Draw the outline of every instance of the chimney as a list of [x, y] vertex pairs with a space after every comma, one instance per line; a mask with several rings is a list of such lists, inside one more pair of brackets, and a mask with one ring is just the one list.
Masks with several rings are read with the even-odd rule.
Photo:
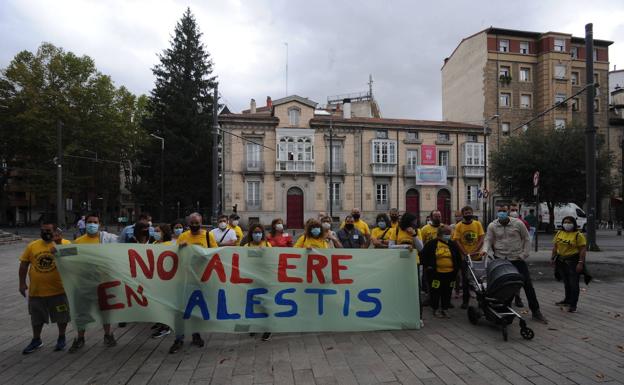
[[273, 103], [272, 105], [272, 100], [270, 96], [267, 96], [266, 101], [266, 105], [269, 109], [270, 110], [272, 109]]
[[250, 104], [250, 110], [251, 114], [255, 114], [256, 112], [256, 103], [255, 99], [252, 98]]
[[346, 119], [350, 119], [351, 117], [351, 100], [347, 98], [343, 100], [343, 118]]

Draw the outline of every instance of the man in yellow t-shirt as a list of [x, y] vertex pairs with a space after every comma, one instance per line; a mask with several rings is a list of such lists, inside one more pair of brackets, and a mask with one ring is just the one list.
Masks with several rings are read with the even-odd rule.
[[[30, 242], [20, 257], [19, 276], [19, 292], [25, 297], [28, 290], [28, 306], [33, 333], [33, 337], [30, 343], [21, 353], [30, 354], [42, 347], [41, 333], [44, 323], [52, 322], [57, 323], [58, 335], [55, 351], [64, 350], [66, 344], [65, 333], [67, 324], [70, 320], [69, 305], [56, 264], [54, 234], [57, 225], [50, 221], [44, 221], [40, 229], [40, 239]], [[29, 278], [29, 284], [25, 283], [27, 274]]]
[[391, 223], [391, 227], [394, 229], [395, 229], [399, 226], [399, 222], [400, 218], [399, 212], [397, 208], [391, 208], [389, 212], [389, 215]]
[[[470, 206], [466, 206], [461, 209], [462, 221], [456, 224], [453, 233], [452, 240], [455, 241], [463, 257], [471, 254], [472, 260], [481, 260], [480, 252], [483, 246], [485, 234], [481, 222], [474, 220], [473, 210]], [[461, 309], [467, 309], [469, 304], [470, 296], [467, 271], [467, 266], [464, 260], [462, 259], [461, 273], [463, 293]]]
[[442, 223], [441, 222], [441, 212], [438, 210], [433, 210], [430, 215], [431, 223], [426, 225], [421, 228], [421, 232], [423, 244], [425, 244], [428, 242], [437, 238], [438, 229]]
[[207, 233], [206, 230], [201, 229], [202, 221], [203, 219], [201, 214], [195, 212], [189, 215], [189, 230], [185, 231], [179, 236], [177, 242], [177, 246], [184, 247], [188, 245], [197, 245], [206, 248], [208, 247]]
[[233, 246], [238, 246], [240, 245], [243, 238], [243, 233], [242, 229], [239, 225], [240, 217], [238, 214], [234, 213], [229, 216], [229, 220], [228, 229], [234, 230], [236, 234], [237, 239], [237, 243]]

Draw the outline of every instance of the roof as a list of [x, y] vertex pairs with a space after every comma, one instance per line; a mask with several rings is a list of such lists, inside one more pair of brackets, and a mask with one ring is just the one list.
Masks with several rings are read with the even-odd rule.
[[310, 122], [310, 124], [329, 124], [330, 121], [335, 124], [348, 124], [359, 125], [363, 124], [372, 125], [376, 125], [382, 127], [392, 127], [413, 128], [419, 127], [422, 128], [434, 128], [457, 129], [475, 129], [482, 130], [483, 126], [458, 122], [448, 121], [439, 121], [419, 120], [403, 119], [381, 118], [364, 118], [356, 117], [348, 119], [317, 115]]
[[294, 101], [307, 105], [313, 108], [314, 108], [319, 104], [307, 98], [306, 98], [296, 95], [292, 95], [279, 99], [275, 100], [272, 102], [273, 106], [277, 106], [278, 105], [283, 104]]

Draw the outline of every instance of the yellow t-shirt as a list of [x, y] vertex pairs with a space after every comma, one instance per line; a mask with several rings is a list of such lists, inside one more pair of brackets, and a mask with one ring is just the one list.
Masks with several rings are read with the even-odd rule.
[[89, 236], [88, 234], [85, 234], [81, 236], [74, 240], [74, 243], [79, 244], [98, 244], [100, 243], [100, 239], [99, 234], [94, 237]]
[[[234, 230], [236, 234], [237, 240], [236, 246], [239, 246], [241, 241], [243, 238], [243, 234], [242, 230], [240, 226], [236, 226], [234, 227], [229, 224], [228, 224], [227, 228]], [[216, 242], [215, 243], [216, 245]]]
[[432, 225], [428, 224], [421, 228], [421, 239], [423, 242], [423, 244], [425, 244], [433, 239], [437, 239], [437, 233], [439, 226], [435, 227]]
[[[354, 221], [354, 227], [360, 231], [363, 235], [370, 236], [371, 233], [368, 224], [364, 221], [360, 219], [361, 220]], [[340, 230], [344, 228], [344, 221], [343, 221], [340, 226]]]
[[446, 243], [440, 241], [437, 243], [436, 254], [436, 268], [437, 272], [442, 273], [448, 273], [453, 271], [453, 264], [452, 255], [450, 249]]
[[163, 242], [159, 241], [155, 241], [157, 242], [154, 242], [154, 244], [165, 245], [173, 245], [172, 241], [167, 241]]
[[573, 232], [562, 231], [557, 232], [553, 240], [553, 243], [556, 244], [557, 250], [557, 254], [563, 258], [578, 254], [581, 247], [586, 246], [587, 242], [585, 236], [581, 233], [577, 231]]
[[56, 266], [55, 257], [51, 250], [56, 246], [54, 242], [47, 243], [40, 239], [29, 243], [19, 259], [22, 262], [27, 262], [30, 264], [29, 269], [29, 297], [48, 297], [63, 294], [64, 290], [61, 278]]
[[189, 244], [201, 246], [207, 249], [208, 245], [206, 235], [206, 231], [201, 229], [199, 234], [193, 235], [189, 229], [181, 234], [178, 238], [177, 243], [178, 244], [185, 242]]
[[264, 240], [258, 245], [252, 244], [251, 242], [247, 243], [244, 247], [256, 248], [261, 247], [272, 247], [272, 246], [268, 241]]
[[311, 247], [309, 248], [323, 249], [328, 248], [327, 243], [323, 237], [317, 238], [307, 237], [303, 235], [299, 237], [294, 246], [296, 248], [306, 248]]
[[375, 239], [387, 241], [391, 239], [393, 234], [394, 234], [394, 228], [391, 227], [386, 229], [382, 229], [378, 227], [374, 227], [371, 233], [371, 238], [375, 238]]
[[61, 245], [66, 245], [71, 244], [71, 241], [62, 238], [61, 241]]
[[399, 221], [395, 221], [397, 222], [391, 222], [391, 226], [394, 230], [395, 229], [399, 226]]
[[480, 222], [475, 220], [471, 220], [473, 221], [469, 224], [464, 223], [463, 221], [456, 224], [455, 228], [453, 233], [452, 240], [457, 241], [461, 244], [465, 251], [470, 254], [481, 251], [477, 249], [478, 243], [478, 239], [485, 234], [482, 226]]

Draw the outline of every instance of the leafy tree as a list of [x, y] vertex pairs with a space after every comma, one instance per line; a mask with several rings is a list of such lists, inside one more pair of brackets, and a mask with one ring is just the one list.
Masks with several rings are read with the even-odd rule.
[[[0, 122], [2, 130], [0, 141], [0, 159], [5, 159], [7, 166], [4, 182], [13, 185], [15, 190], [34, 194], [33, 205], [51, 213], [54, 209], [56, 190], [57, 123], [63, 122], [62, 140], [64, 157], [63, 166], [64, 198], [72, 197], [77, 208], [80, 202], [90, 200], [93, 207], [106, 214], [116, 209], [119, 193], [119, 163], [130, 153], [128, 149], [133, 137], [138, 133], [132, 122], [137, 102], [136, 97], [123, 87], [116, 89], [110, 77], [98, 72], [93, 60], [87, 56], [80, 57], [48, 43], [43, 43], [35, 53], [21, 51], [0, 74]], [[5, 214], [8, 198], [7, 189], [2, 188], [2, 214]]]
[[[213, 89], [215, 84], [215, 78], [212, 74], [213, 66], [210, 55], [201, 41], [202, 34], [190, 10], [188, 8], [175, 28], [170, 48], [165, 49], [159, 56], [161, 62], [152, 69], [156, 79], [147, 108], [148, 117], [143, 121], [146, 132], [165, 139], [164, 170], [165, 190], [163, 204], [166, 211], [166, 220], [173, 217], [173, 208], [179, 203], [185, 212], [197, 209], [197, 201], [201, 207], [211, 207], [211, 140], [210, 129], [212, 122]], [[153, 213], [158, 211], [160, 204], [160, 171], [161, 141], [151, 137], [150, 144], [146, 146], [142, 155], [142, 162], [153, 167], [138, 169], [140, 182], [135, 188], [136, 195]]]
[[[584, 129], [577, 127], [569, 127], [565, 129], [544, 129], [532, 128], [519, 135], [511, 137], [501, 146], [500, 150], [491, 154], [490, 161], [490, 175], [498, 187], [500, 194], [529, 202], [534, 202], [532, 176], [535, 171], [540, 171], [540, 201], [547, 203], [550, 214], [550, 224], [554, 222], [554, 206], [569, 202], [584, 203], [586, 198], [585, 159], [585, 136]], [[602, 143], [598, 142], [597, 173], [597, 201], [611, 192], [613, 184], [610, 173], [613, 157], [611, 153], [604, 149]]]

